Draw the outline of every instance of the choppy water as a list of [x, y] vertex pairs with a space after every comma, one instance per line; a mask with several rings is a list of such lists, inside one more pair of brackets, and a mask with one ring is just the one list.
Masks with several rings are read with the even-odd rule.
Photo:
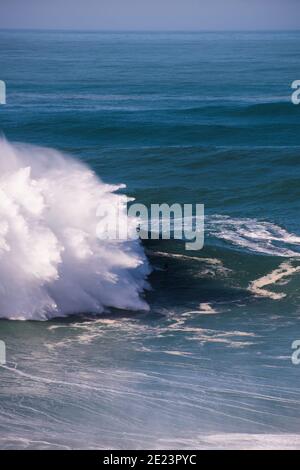
[[113, 310], [95, 319], [88, 316], [41, 322], [0, 320], [0, 338], [7, 343], [8, 366], [1, 368], [0, 447], [36, 448], [257, 447], [299, 447], [300, 401], [300, 367], [291, 363], [291, 342], [300, 338], [299, 319], [300, 226], [299, 222], [300, 144], [299, 140], [300, 108], [291, 104], [291, 82], [299, 78], [300, 33], [62, 33], [0, 32], [0, 79], [7, 82], [7, 105], [0, 107], [1, 128], [7, 139], [56, 148], [71, 153], [89, 165], [107, 184], [127, 184], [126, 194], [143, 203], [204, 203], [206, 216], [205, 248], [199, 252], [187, 252], [179, 241], [147, 241], [144, 246], [152, 267], [169, 266], [168, 272], [154, 270], [149, 279], [152, 288], [145, 296], [150, 312]]

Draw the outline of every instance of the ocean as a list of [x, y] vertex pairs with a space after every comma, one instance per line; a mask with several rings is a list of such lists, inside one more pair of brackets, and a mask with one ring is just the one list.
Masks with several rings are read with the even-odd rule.
[[[300, 366], [292, 362], [292, 343], [300, 338], [299, 280], [300, 262], [300, 107], [291, 103], [291, 83], [299, 78], [300, 32], [132, 33], [0, 31], [0, 79], [7, 83], [7, 104], [0, 106], [0, 127], [3, 137], [0, 143], [0, 319], [0, 339], [6, 343], [6, 364], [0, 367], [0, 448], [52, 449], [87, 448], [105, 449], [188, 448], [300, 448]], [[116, 246], [105, 242], [99, 247], [91, 240], [95, 222], [95, 198], [108, 207], [123, 194], [147, 206], [156, 203], [205, 204], [205, 242], [202, 251], [187, 251], [181, 240], [149, 240]]]

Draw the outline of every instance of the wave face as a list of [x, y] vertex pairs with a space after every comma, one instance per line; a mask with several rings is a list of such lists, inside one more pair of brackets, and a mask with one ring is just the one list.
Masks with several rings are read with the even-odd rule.
[[[126, 196], [115, 193], [120, 187], [105, 184], [85, 165], [54, 150], [24, 145], [12, 145], [0, 139], [0, 318], [41, 320], [77, 313], [101, 313], [108, 307], [137, 310], [149, 308], [140, 295], [147, 286], [145, 279], [149, 271], [149, 266], [139, 241], [117, 241], [99, 240], [95, 234], [100, 220], [96, 215], [99, 209], [109, 217], [115, 217], [110, 209], [126, 202]], [[127, 218], [125, 205], [121, 217]], [[130, 220], [133, 231], [134, 221]], [[105, 217], [101, 223], [107, 223]]]

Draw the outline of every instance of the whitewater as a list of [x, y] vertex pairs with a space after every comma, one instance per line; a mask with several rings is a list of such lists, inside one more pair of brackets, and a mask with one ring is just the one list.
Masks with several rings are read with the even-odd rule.
[[[104, 184], [87, 166], [73, 158], [51, 149], [22, 144], [12, 144], [1, 138], [0, 146], [0, 318], [41, 320], [78, 313], [98, 314], [110, 307], [122, 309], [147, 310], [148, 306], [142, 297], [147, 284], [146, 278], [150, 271], [149, 265], [139, 240], [100, 240], [97, 236], [97, 224], [108, 224], [117, 212], [113, 210], [116, 206], [125, 208], [120, 216], [124, 222], [127, 217], [126, 204], [127, 196], [118, 193], [120, 186]], [[129, 222], [129, 230], [134, 230], [134, 219]], [[104, 217], [99, 221], [97, 214], [99, 208]]]

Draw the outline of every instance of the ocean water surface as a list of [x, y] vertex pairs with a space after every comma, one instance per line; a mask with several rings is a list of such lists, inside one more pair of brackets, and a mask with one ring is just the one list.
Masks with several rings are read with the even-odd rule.
[[[300, 277], [300, 107], [291, 104], [291, 83], [299, 78], [300, 33], [143, 33], [15, 32], [0, 31], [0, 78], [7, 84], [7, 104], [0, 107], [0, 128], [5, 139], [0, 142], [0, 290], [0, 339], [6, 342], [8, 363], [0, 368], [0, 448], [300, 448], [300, 366], [292, 364], [292, 341], [300, 339], [299, 281]], [[94, 197], [111, 206], [123, 193], [141, 203], [203, 203], [205, 207], [205, 245], [201, 251], [186, 251], [183, 241], [153, 240], [116, 247], [104, 243], [100, 248], [86, 241], [94, 229]], [[43, 314], [57, 304], [65, 316]], [[92, 253], [91, 262], [74, 262], [87, 253]], [[99, 183], [86, 165], [104, 182]], [[64, 159], [65, 152], [78, 160]]]

